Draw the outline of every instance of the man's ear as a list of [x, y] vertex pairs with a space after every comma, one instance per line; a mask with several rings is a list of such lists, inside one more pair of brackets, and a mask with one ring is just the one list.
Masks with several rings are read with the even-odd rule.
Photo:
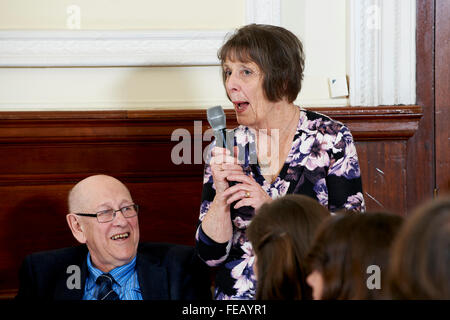
[[73, 235], [78, 242], [82, 243], [86, 243], [86, 239], [85, 230], [84, 230], [82, 225], [78, 219], [74, 214], [67, 214], [66, 218]]

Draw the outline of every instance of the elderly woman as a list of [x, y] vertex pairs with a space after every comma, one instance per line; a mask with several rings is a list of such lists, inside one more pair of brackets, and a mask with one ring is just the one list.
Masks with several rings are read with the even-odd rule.
[[252, 24], [241, 28], [223, 45], [218, 54], [222, 66], [223, 80], [227, 95], [234, 107], [239, 125], [234, 131], [235, 145], [240, 152], [233, 156], [228, 150], [212, 145], [210, 161], [205, 166], [199, 224], [196, 234], [196, 245], [200, 256], [209, 266], [216, 267], [215, 299], [253, 299], [255, 294], [255, 278], [252, 268], [254, 257], [252, 247], [246, 236], [246, 229], [258, 208], [265, 203], [287, 194], [304, 194], [317, 200], [332, 212], [343, 208], [351, 210], [364, 210], [364, 203], [359, 166], [353, 138], [348, 128], [324, 115], [303, 109], [293, 103], [301, 89], [304, 66], [304, 56], [301, 41], [288, 30], [276, 26]]

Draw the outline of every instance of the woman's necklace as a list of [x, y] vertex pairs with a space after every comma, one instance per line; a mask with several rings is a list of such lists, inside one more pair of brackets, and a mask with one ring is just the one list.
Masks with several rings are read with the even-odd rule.
[[[262, 170], [262, 174], [265, 175], [264, 173], [271, 176], [278, 174], [280, 163], [280, 159], [279, 155], [284, 153], [287, 144], [291, 145], [290, 144], [288, 137], [284, 137], [285, 132], [292, 127], [292, 123], [297, 119], [297, 111], [299, 108], [295, 106], [294, 114], [289, 124], [282, 129], [272, 129], [271, 135], [270, 136], [266, 134], [263, 139], [261, 137], [257, 143], [258, 153], [258, 163]], [[278, 130], [278, 133], [277, 133], [272, 130]], [[262, 133], [258, 132], [258, 136]], [[270, 147], [269, 146], [269, 139], [270, 141]], [[273, 155], [275, 155], [275, 159], [274, 159]], [[280, 148], [281, 145], [283, 149]], [[272, 161], [276, 159], [277, 161]], [[270, 150], [270, 154], [268, 151]]]

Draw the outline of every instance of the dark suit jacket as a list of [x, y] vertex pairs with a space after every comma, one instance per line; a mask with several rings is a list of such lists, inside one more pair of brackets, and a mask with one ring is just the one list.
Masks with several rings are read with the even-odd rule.
[[[140, 243], [138, 249], [136, 267], [143, 300], [211, 300], [210, 280], [208, 272], [204, 263], [200, 261], [193, 247], [162, 243]], [[85, 245], [75, 247], [67, 248], [50, 251], [34, 253], [26, 257], [20, 269], [20, 286], [16, 299], [76, 300], [82, 300], [88, 270], [86, 261], [88, 250]], [[67, 283], [68, 278], [72, 275], [73, 271], [68, 273], [67, 268], [72, 265], [79, 266], [81, 273], [81, 289], [69, 289]]]

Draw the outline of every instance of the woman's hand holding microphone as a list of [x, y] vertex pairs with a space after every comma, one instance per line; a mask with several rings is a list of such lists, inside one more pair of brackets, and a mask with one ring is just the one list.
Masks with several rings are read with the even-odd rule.
[[[255, 180], [251, 176], [247, 176], [243, 171], [242, 166], [238, 164], [237, 155], [238, 150], [235, 146], [235, 157], [232, 157], [230, 151], [224, 148], [215, 147], [212, 151], [212, 157], [210, 162], [214, 183], [216, 190], [216, 196], [217, 204], [221, 206], [228, 206], [235, 202], [237, 202], [234, 206], [235, 209], [245, 206], [251, 206], [256, 210], [266, 202], [273, 201], [269, 196]], [[230, 186], [231, 181], [240, 182]]]

